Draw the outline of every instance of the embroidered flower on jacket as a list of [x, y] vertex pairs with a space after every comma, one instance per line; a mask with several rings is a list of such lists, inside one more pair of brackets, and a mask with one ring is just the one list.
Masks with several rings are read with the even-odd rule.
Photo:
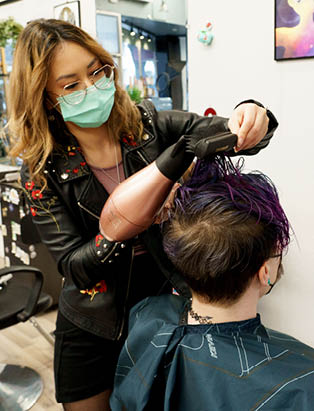
[[25, 188], [28, 190], [32, 190], [34, 186], [35, 185], [33, 181], [29, 181], [31, 182], [26, 182], [25, 184]]
[[96, 247], [99, 247], [101, 243], [101, 242], [104, 238], [101, 234], [97, 234], [99, 235], [96, 235], [95, 239], [95, 243]]
[[134, 139], [134, 136], [132, 135], [124, 135], [126, 136], [122, 137], [122, 141], [126, 144], [132, 146], [137, 146], [137, 144]]
[[[40, 189], [36, 187], [34, 182], [27, 182], [24, 184], [25, 188], [21, 187], [29, 202], [30, 209], [30, 213], [31, 213], [33, 217], [50, 216], [57, 226], [59, 232], [60, 230], [59, 225], [51, 210], [56, 204], [58, 200], [58, 196], [53, 196], [48, 199], [43, 199], [43, 195]], [[31, 189], [35, 188], [35, 190]]]
[[72, 156], [76, 155], [75, 151], [82, 152], [82, 151], [81, 147], [77, 146], [68, 146], [67, 149], [69, 155]]
[[91, 289], [80, 290], [80, 293], [90, 295], [90, 299], [91, 301], [94, 299], [95, 295], [99, 293], [103, 293], [107, 292], [107, 285], [105, 281], [103, 280], [102, 280], [99, 282]]
[[32, 195], [33, 199], [42, 199], [43, 196], [40, 190], [34, 190], [33, 192], [32, 190]]
[[[65, 154], [65, 167], [67, 167], [63, 170], [59, 170], [61, 171], [60, 175], [63, 181], [64, 180], [68, 180], [69, 177], [77, 176], [81, 176], [87, 173], [87, 169], [86, 168], [87, 164], [85, 160], [80, 158], [80, 156], [77, 156], [77, 153], [82, 153], [81, 147], [77, 146], [67, 146], [67, 151]], [[72, 168], [74, 164], [75, 166], [76, 167]], [[79, 158], [74, 158], [76, 156]]]

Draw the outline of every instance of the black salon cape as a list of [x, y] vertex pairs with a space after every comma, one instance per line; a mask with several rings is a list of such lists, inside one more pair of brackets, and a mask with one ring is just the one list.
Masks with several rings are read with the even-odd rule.
[[275, 410], [314, 411], [314, 349], [289, 336], [266, 328], [261, 324], [259, 315], [251, 320], [215, 325], [179, 325], [187, 301], [181, 297], [172, 295], [165, 295], [145, 299], [134, 307], [130, 316], [130, 332], [120, 356], [115, 377], [115, 387], [110, 402], [113, 411], [123, 410], [208, 411], [224, 410], [228, 411], [263, 410]]

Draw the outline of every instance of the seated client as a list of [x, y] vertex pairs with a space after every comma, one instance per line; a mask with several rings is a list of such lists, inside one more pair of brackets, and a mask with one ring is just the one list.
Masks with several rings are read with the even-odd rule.
[[172, 410], [188, 411], [221, 410], [314, 410], [314, 349], [285, 334], [264, 327], [257, 309], [259, 299], [270, 292], [281, 276], [282, 270], [281, 258], [290, 241], [288, 220], [279, 202], [277, 191], [270, 179], [258, 172], [244, 174], [240, 165], [234, 166], [226, 157], [216, 157], [210, 161], [198, 162], [191, 179], [177, 190], [176, 197], [168, 222], [164, 224], [164, 249], [191, 289], [192, 295], [191, 302], [175, 294], [148, 298], [137, 304], [131, 312], [129, 334], [119, 359], [115, 380], [115, 388], [111, 398], [111, 410]]

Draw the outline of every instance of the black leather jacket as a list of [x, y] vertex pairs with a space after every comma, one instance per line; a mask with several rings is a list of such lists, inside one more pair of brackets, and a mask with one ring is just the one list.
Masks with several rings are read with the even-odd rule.
[[[126, 313], [125, 309], [129, 286], [133, 255], [133, 240], [117, 243], [108, 241], [99, 234], [99, 215], [109, 195], [87, 165], [77, 141], [73, 136], [67, 134], [62, 136], [63, 148], [52, 153], [46, 165], [45, 173], [49, 185], [42, 194], [30, 179], [27, 167], [23, 166], [21, 172], [22, 182], [33, 218], [41, 238], [57, 261], [59, 271], [65, 280], [59, 301], [59, 308], [63, 315], [83, 329], [112, 340], [118, 339], [121, 334]], [[150, 102], [145, 101], [137, 107], [141, 111], [145, 134], [141, 142], [137, 144], [132, 140], [125, 138], [121, 141], [122, 156], [125, 175], [127, 177], [154, 161], [162, 151], [178, 140], [181, 135], [202, 133], [206, 130], [208, 135], [227, 130], [227, 119], [219, 117], [201, 117], [196, 114], [178, 111], [167, 111], [157, 112]], [[176, 290], [184, 294], [187, 289], [162, 250], [159, 228], [156, 224], [140, 235], [141, 239], [163, 274], [170, 280]], [[255, 154], [268, 145], [270, 139], [277, 125], [277, 120], [270, 114], [269, 132], [257, 146], [240, 154]]]

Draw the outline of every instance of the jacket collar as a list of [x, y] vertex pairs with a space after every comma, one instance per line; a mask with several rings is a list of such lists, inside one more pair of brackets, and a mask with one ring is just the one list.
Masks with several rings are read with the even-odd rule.
[[62, 150], [52, 153], [51, 160], [47, 161], [54, 167], [51, 171], [56, 175], [59, 183], [65, 183], [85, 176], [90, 175], [91, 171], [84, 158], [80, 147], [76, 141], [71, 144], [70, 143], [62, 147]]

